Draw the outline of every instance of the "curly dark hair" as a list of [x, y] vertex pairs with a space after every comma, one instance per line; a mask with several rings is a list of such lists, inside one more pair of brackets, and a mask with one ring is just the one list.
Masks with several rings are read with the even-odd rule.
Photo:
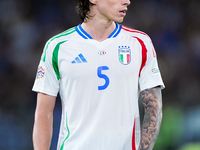
[[88, 14], [90, 10], [89, 6], [90, 6], [94, 5], [88, 0], [78, 0], [78, 4], [76, 8], [77, 8], [77, 12], [79, 16], [83, 22], [86, 21], [87, 18], [92, 17], [88, 15], [90, 14]]

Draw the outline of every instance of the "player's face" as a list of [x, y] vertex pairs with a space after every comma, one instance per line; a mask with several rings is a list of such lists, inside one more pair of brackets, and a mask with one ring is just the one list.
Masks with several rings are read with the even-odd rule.
[[98, 19], [105, 19], [109, 21], [122, 22], [126, 14], [127, 10], [127, 6], [130, 5], [130, 0], [97, 0], [97, 7], [98, 11], [97, 9], [98, 14], [95, 15], [97, 15], [101, 18]]

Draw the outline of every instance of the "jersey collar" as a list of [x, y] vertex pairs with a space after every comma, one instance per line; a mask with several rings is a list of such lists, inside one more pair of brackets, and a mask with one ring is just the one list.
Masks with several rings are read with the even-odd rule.
[[[82, 23], [79, 24], [79, 25], [74, 28], [76, 29], [77, 33], [85, 39], [93, 39], [81, 26]], [[116, 24], [116, 27], [114, 31], [112, 32], [108, 38], [113, 38], [117, 37], [117, 36], [120, 32], [122, 27], [120, 27], [122, 26], [117, 23]]]

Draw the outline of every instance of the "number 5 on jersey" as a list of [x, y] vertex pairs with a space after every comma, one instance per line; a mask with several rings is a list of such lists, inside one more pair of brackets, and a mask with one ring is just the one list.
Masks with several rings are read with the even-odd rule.
[[98, 66], [97, 73], [98, 77], [104, 79], [105, 80], [105, 84], [101, 86], [98, 86], [98, 90], [103, 90], [107, 88], [109, 84], [109, 80], [108, 76], [102, 73], [102, 70], [108, 70], [110, 69], [106, 66], [100, 66], [99, 68]]

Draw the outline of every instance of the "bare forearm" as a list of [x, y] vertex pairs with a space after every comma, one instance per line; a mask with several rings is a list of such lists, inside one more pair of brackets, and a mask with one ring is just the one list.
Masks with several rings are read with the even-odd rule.
[[33, 142], [34, 150], [49, 150], [52, 137], [53, 127], [53, 110], [55, 105], [56, 97], [50, 96], [42, 93], [38, 93], [37, 101], [37, 105], [35, 113], [35, 120], [33, 132]]
[[162, 104], [161, 91], [159, 87], [156, 88], [148, 89], [141, 92], [141, 96], [145, 109], [145, 113], [142, 128], [142, 132], [139, 150], [152, 150], [157, 138], [159, 132], [162, 119]]
[[33, 132], [33, 142], [34, 150], [49, 150], [52, 136], [52, 120], [53, 120], [50, 116], [49, 118], [41, 115], [37, 115], [39, 116], [36, 116]]

